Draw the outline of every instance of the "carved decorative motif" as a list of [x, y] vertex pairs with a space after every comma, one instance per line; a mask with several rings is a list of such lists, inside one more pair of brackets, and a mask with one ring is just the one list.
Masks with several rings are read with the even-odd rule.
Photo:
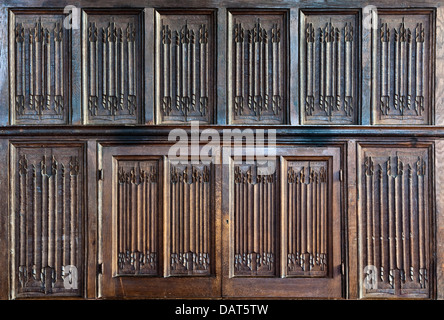
[[286, 198], [287, 204], [287, 208], [286, 212], [288, 225], [287, 241], [287, 276], [326, 276], [328, 263], [327, 256], [328, 248], [327, 243], [328, 229], [328, 181], [327, 162], [307, 161], [291, 161], [288, 163], [287, 178], [287, 193]]
[[403, 151], [399, 149], [379, 151], [375, 149], [366, 149], [364, 154], [360, 189], [362, 193], [360, 225], [359, 231], [360, 235], [361, 260], [363, 271], [365, 266], [374, 266], [373, 270], [369, 268], [362, 274], [364, 281], [371, 279], [375, 271], [377, 279], [367, 289], [363, 289], [365, 296], [381, 295], [392, 296], [428, 296], [430, 291], [430, 254], [429, 250], [431, 238], [430, 227], [430, 213], [428, 197], [429, 191], [429, 172], [427, 151], [417, 150]]
[[69, 107], [68, 98], [68, 65], [69, 33], [62, 26], [65, 16], [61, 14], [48, 15], [42, 14], [29, 15], [15, 14], [14, 34], [10, 34], [14, 41], [14, 45], [11, 49], [13, 63], [11, 82], [12, 89], [11, 111], [14, 115], [12, 119], [15, 124], [66, 124], [68, 120]]
[[234, 172], [234, 275], [253, 276], [275, 275], [277, 259], [276, 254], [276, 203], [277, 199], [276, 190], [277, 181], [276, 174], [266, 175], [259, 175], [257, 171], [257, 165], [235, 165]]
[[230, 102], [233, 123], [284, 123], [286, 110], [286, 76], [287, 72], [286, 53], [287, 48], [285, 15], [281, 13], [252, 15], [233, 12], [231, 32], [229, 40], [231, 47], [229, 54], [230, 66]]
[[178, 15], [172, 14], [160, 14], [159, 38], [157, 50], [160, 82], [159, 87], [159, 101], [160, 121], [164, 123], [173, 122], [188, 122], [194, 120], [210, 123], [213, 112], [214, 99], [213, 94], [213, 70], [214, 60], [213, 19], [212, 14], [204, 13]]
[[141, 57], [141, 32], [138, 14], [106, 15], [96, 15], [92, 13], [87, 16], [87, 25], [85, 37], [85, 59], [86, 73], [84, 80], [87, 89], [85, 93], [87, 108], [86, 114], [89, 123], [139, 123], [141, 115], [141, 104], [142, 90], [140, 73], [138, 69], [142, 61]]
[[170, 275], [208, 275], [211, 273], [210, 266], [212, 262], [210, 258], [211, 256], [210, 240], [211, 234], [211, 206], [210, 202], [211, 194], [211, 166], [205, 165], [171, 165], [169, 180], [170, 196], [169, 201], [171, 229], [170, 230]]
[[430, 124], [430, 96], [431, 88], [428, 80], [431, 74], [431, 54], [430, 45], [431, 41], [430, 26], [430, 15], [394, 15], [388, 14], [380, 14], [379, 29], [374, 33], [377, 38], [376, 45], [373, 49], [377, 51], [374, 75], [379, 81], [376, 90], [378, 100], [374, 102], [376, 118], [376, 123], [387, 124]]
[[158, 275], [158, 245], [157, 241], [158, 235], [158, 217], [159, 213], [158, 204], [159, 197], [158, 190], [158, 161], [119, 161], [118, 178], [118, 214], [117, 218], [118, 232], [118, 275]]
[[[18, 297], [32, 294], [59, 295], [79, 295], [81, 291], [83, 258], [82, 231], [82, 176], [81, 151], [77, 148], [60, 147], [54, 148], [17, 148], [17, 172], [15, 176], [14, 211], [15, 239], [15, 257], [16, 289]], [[73, 278], [71, 265], [77, 269], [77, 279]], [[66, 286], [68, 280], [72, 287]]]
[[330, 15], [308, 14], [304, 15], [305, 23], [304, 28], [301, 32], [301, 47], [302, 51], [301, 60], [301, 105], [304, 123], [311, 124], [350, 123], [356, 123], [359, 110], [357, 71], [358, 62], [359, 32], [357, 25], [357, 15], [351, 13]]

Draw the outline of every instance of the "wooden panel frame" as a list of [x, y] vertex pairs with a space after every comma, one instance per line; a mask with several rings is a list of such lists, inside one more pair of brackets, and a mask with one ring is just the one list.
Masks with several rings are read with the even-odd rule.
[[[343, 297], [342, 256], [342, 247], [343, 243], [341, 238], [342, 222], [342, 208], [341, 199], [342, 189], [340, 180], [341, 160], [341, 153], [340, 148], [331, 146], [321, 147], [311, 147], [299, 145], [290, 147], [278, 146], [277, 153], [279, 163], [277, 167], [282, 169], [276, 173], [281, 177], [277, 193], [282, 197], [282, 185], [285, 163], [286, 159], [294, 160], [299, 159], [328, 159], [330, 168], [331, 187], [329, 191], [331, 199], [331, 224], [330, 228], [331, 236], [330, 249], [333, 255], [330, 266], [329, 276], [325, 278], [310, 278], [284, 277], [282, 250], [285, 238], [280, 229], [286, 227], [282, 219], [284, 207], [278, 205], [277, 216], [278, 226], [276, 232], [279, 238], [277, 251], [280, 258], [277, 264], [277, 271], [275, 276], [267, 277], [242, 277], [234, 276], [232, 269], [234, 264], [232, 224], [233, 216], [233, 189], [232, 185], [234, 160], [230, 157], [230, 164], [223, 164], [223, 178], [222, 205], [223, 218], [222, 239], [222, 260], [223, 266], [222, 297], [251, 298], [339, 298]], [[231, 155], [229, 149], [222, 152]]]
[[[215, 298], [220, 297], [221, 270], [220, 265], [220, 248], [215, 244], [219, 242], [220, 226], [220, 211], [215, 205], [212, 217], [213, 221], [211, 223], [213, 230], [211, 250], [213, 262], [211, 268], [211, 276], [169, 276], [169, 269], [165, 262], [169, 260], [166, 256], [169, 251], [167, 247], [169, 241], [168, 237], [169, 223], [167, 202], [168, 194], [164, 189], [168, 184], [166, 179], [169, 168], [166, 155], [168, 154], [169, 146], [165, 145], [145, 144], [141, 143], [131, 144], [108, 143], [102, 142], [99, 147], [99, 169], [104, 171], [103, 180], [99, 186], [99, 200], [102, 204], [99, 215], [99, 236], [101, 240], [99, 252], [99, 261], [103, 266], [103, 273], [100, 277], [99, 292], [99, 297], [106, 298], [208, 298]], [[113, 173], [118, 159], [133, 160], [158, 159], [162, 170], [162, 194], [158, 201], [160, 216], [158, 220], [158, 243], [161, 250], [160, 258], [159, 275], [143, 277], [139, 276], [126, 276], [116, 277], [115, 273], [117, 260], [114, 250], [116, 242], [116, 228], [111, 226], [115, 216], [115, 207], [112, 199], [115, 191], [108, 192], [104, 190], [114, 190], [115, 173]], [[213, 195], [218, 193], [218, 187], [216, 182], [220, 174], [215, 170], [212, 185], [215, 191]]]

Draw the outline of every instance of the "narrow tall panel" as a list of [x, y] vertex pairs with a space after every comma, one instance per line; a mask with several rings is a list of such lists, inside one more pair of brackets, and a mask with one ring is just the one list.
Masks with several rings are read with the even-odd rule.
[[40, 295], [58, 295], [79, 296], [82, 292], [84, 257], [83, 259], [83, 217], [82, 213], [83, 197], [83, 159], [81, 147], [37, 147], [16, 147], [13, 164], [13, 200], [12, 219], [15, 231], [13, 235], [13, 275], [16, 297], [22, 297]]
[[289, 161], [287, 165], [286, 190], [286, 208], [285, 212], [287, 224], [287, 237], [285, 240], [287, 247], [287, 276], [299, 276], [303, 277], [320, 276], [326, 276], [328, 269], [328, 197], [328, 163], [325, 161]]
[[159, 247], [157, 242], [158, 236], [158, 227], [159, 175], [158, 161], [154, 160], [150, 161], [127, 161], [123, 160], [118, 162], [117, 193], [117, 233], [118, 275], [158, 275], [158, 258]]
[[212, 208], [210, 199], [213, 192], [211, 186], [212, 166], [208, 165], [175, 165], [171, 164], [168, 178], [169, 186], [169, 208], [168, 213], [169, 260], [169, 275], [211, 275], [212, 254], [211, 249], [212, 243], [211, 239], [214, 235], [212, 232]]
[[70, 31], [62, 26], [65, 16], [62, 12], [27, 10], [13, 10], [10, 14], [10, 32], [9, 36], [10, 42], [10, 124], [68, 124], [70, 111], [69, 75], [70, 69]]
[[184, 11], [179, 12], [171, 11], [161, 11], [157, 13], [156, 20], [156, 79], [157, 100], [156, 106], [158, 118], [158, 123], [182, 123], [192, 121], [200, 121], [206, 123], [212, 123], [215, 108], [214, 91], [214, 61], [215, 57], [214, 16], [213, 11]]
[[277, 183], [276, 178], [276, 173], [269, 175], [258, 175], [257, 165], [246, 165], [235, 165], [234, 170], [234, 263], [234, 276], [272, 276], [276, 275], [277, 250], [276, 219], [276, 204], [277, 200], [276, 187]]
[[378, 11], [379, 19], [378, 29], [373, 31], [372, 50], [373, 63], [372, 86], [374, 101], [372, 101], [373, 115], [373, 124], [431, 124], [433, 113], [433, 82], [434, 49], [433, 12], [425, 10], [389, 11]]
[[241, 124], [246, 123], [269, 124], [284, 124], [287, 120], [288, 50], [287, 36], [288, 22], [288, 11], [255, 11], [231, 10], [229, 14], [228, 43], [228, 99], [230, 123]]
[[83, 23], [83, 92], [83, 109], [84, 121], [89, 124], [134, 124], [141, 123], [142, 115], [143, 89], [142, 85], [143, 73], [142, 37], [143, 33], [142, 24], [142, 14], [140, 10], [121, 10], [117, 13], [112, 11], [86, 10]]
[[366, 148], [361, 151], [360, 197], [359, 236], [360, 266], [362, 285], [361, 292], [364, 297], [380, 296], [393, 297], [429, 297], [433, 281], [432, 260], [430, 248], [434, 245], [431, 230], [430, 183], [430, 171], [428, 153], [427, 149], [411, 149]]
[[300, 97], [301, 118], [304, 124], [357, 124], [360, 104], [359, 91], [359, 71], [360, 65], [359, 61], [360, 35], [358, 13], [355, 9], [351, 11], [338, 12], [330, 11], [302, 12], [300, 23]]

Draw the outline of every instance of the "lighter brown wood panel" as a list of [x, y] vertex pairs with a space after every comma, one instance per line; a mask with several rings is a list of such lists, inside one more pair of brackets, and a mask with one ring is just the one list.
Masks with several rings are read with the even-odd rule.
[[328, 221], [327, 216], [329, 211], [328, 200], [328, 163], [325, 161], [287, 161], [286, 190], [285, 201], [286, 207], [284, 213], [286, 215], [287, 238], [285, 239], [287, 246], [287, 276], [301, 276], [305, 277], [316, 276], [326, 276], [328, 273], [328, 225]]
[[83, 98], [83, 114], [87, 123], [96, 124], [140, 123], [142, 114], [142, 74], [139, 69], [143, 62], [142, 55], [142, 37], [143, 33], [140, 10], [121, 11], [117, 12], [109, 11], [87, 10], [84, 16], [83, 27], [83, 85], [84, 89]]
[[118, 275], [158, 275], [158, 245], [157, 241], [158, 235], [158, 213], [157, 202], [159, 194], [159, 175], [158, 161], [154, 160], [150, 161], [125, 161], [121, 160], [118, 165], [118, 176], [117, 183], [118, 197], [117, 201], [118, 207], [117, 227], [118, 235]]
[[180, 123], [192, 121], [199, 121], [211, 123], [214, 109], [214, 63], [215, 53], [213, 11], [187, 11], [181, 10], [180, 12], [172, 11], [158, 11], [156, 18], [157, 33], [156, 38], [156, 63], [157, 69], [156, 76], [159, 80], [157, 84], [157, 111], [159, 123]]
[[246, 165], [235, 165], [234, 170], [234, 264], [234, 275], [239, 276], [272, 276], [276, 274], [276, 265], [277, 259], [276, 252], [276, 183], [276, 174], [266, 175], [259, 175], [257, 165]]
[[210, 165], [176, 165], [170, 164], [170, 171], [168, 179], [169, 183], [169, 200], [168, 223], [167, 227], [169, 239], [169, 262], [168, 275], [210, 275], [212, 262], [211, 241], [212, 234], [211, 218], [213, 215], [211, 212], [211, 180], [212, 170]]
[[10, 108], [12, 124], [67, 124], [69, 112], [69, 95], [70, 37], [70, 31], [62, 26], [65, 16], [62, 12], [50, 12], [42, 10], [15, 10], [10, 13], [10, 69], [12, 73], [10, 79]]
[[330, 11], [302, 11], [300, 30], [300, 39], [301, 53], [300, 57], [301, 71], [300, 75], [301, 93], [301, 113], [304, 124], [356, 124], [359, 111], [359, 60], [360, 36], [358, 19], [358, 14], [355, 10], [334, 12]]
[[287, 11], [253, 11], [231, 10], [229, 14], [228, 43], [228, 99], [230, 123], [245, 123], [282, 124], [286, 122], [287, 108], [287, 91], [286, 87], [288, 82], [287, 75], [288, 58], [287, 31]]
[[[14, 293], [17, 297], [48, 295], [81, 296], [83, 279], [83, 217], [82, 213], [83, 175], [83, 161], [81, 147], [61, 147], [41, 146], [30, 147], [20, 146], [15, 149], [13, 165], [13, 198], [12, 219], [14, 228], [12, 261], [13, 265]], [[75, 267], [78, 278], [73, 275], [75, 271], [71, 266]], [[72, 280], [73, 287], [66, 285]]]
[[433, 113], [433, 78], [434, 72], [432, 68], [434, 57], [434, 50], [432, 46], [434, 42], [433, 15], [431, 11], [423, 10], [387, 11], [378, 11], [379, 20], [378, 29], [373, 31], [372, 49], [373, 73], [373, 123], [378, 124], [432, 124], [431, 117]]
[[430, 171], [428, 149], [400, 148], [364, 148], [361, 152], [360, 166], [361, 171], [360, 178], [359, 244], [360, 252], [361, 292], [364, 297], [429, 297], [433, 279], [430, 249], [433, 244], [433, 240], [431, 232], [430, 183]]

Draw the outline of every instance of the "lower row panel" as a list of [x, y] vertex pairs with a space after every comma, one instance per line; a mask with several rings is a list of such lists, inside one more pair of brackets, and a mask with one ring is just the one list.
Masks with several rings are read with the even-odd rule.
[[[103, 174], [98, 186], [98, 261], [103, 267], [99, 276], [99, 296], [103, 298], [221, 297], [293, 297], [338, 298], [344, 296], [346, 276], [353, 277], [356, 271], [361, 298], [385, 297], [433, 298], [434, 269], [433, 202], [431, 145], [412, 147], [405, 146], [359, 145], [357, 154], [358, 210], [347, 214], [357, 218], [358, 266], [348, 266], [345, 251], [346, 227], [344, 211], [344, 187], [341, 181], [344, 149], [340, 146], [309, 147], [304, 145], [278, 146], [275, 158], [230, 155], [223, 164], [195, 162], [175, 163], [168, 158], [169, 145], [127, 144], [102, 143], [98, 149], [99, 167]], [[18, 143], [11, 143], [11, 274], [11, 298], [63, 296], [85, 296], [87, 265], [86, 180], [86, 161], [84, 143]]]

